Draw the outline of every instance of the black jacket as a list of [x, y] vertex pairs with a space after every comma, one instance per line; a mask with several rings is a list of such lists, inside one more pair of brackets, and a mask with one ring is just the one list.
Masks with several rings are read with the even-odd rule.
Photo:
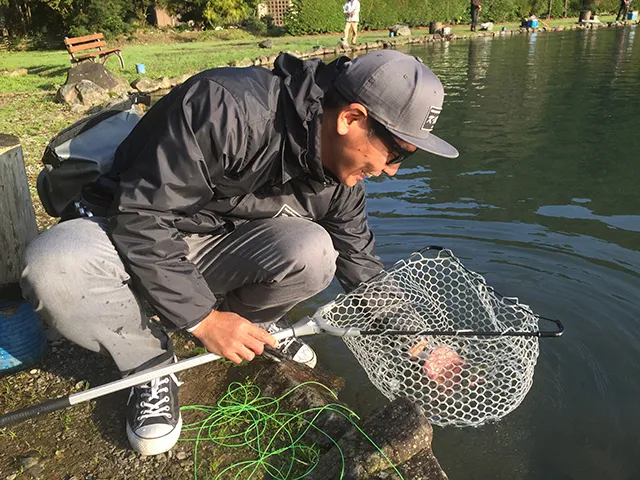
[[272, 218], [287, 206], [302, 216], [319, 223], [328, 231], [338, 252], [337, 277], [346, 290], [380, 272], [382, 265], [373, 254], [374, 240], [366, 220], [364, 184], [350, 188], [339, 184], [322, 168], [320, 157], [321, 100], [346, 57], [327, 65], [316, 59], [305, 61], [284, 53], [278, 57], [273, 72], [260, 67], [212, 69], [196, 75], [172, 91], [149, 110], [117, 150], [112, 175], [119, 180], [119, 188], [109, 216], [112, 229], [112, 239], [141, 290], [161, 317], [181, 328], [192, 327], [208, 315], [217, 300], [195, 265], [186, 259], [188, 248], [182, 236], [192, 233], [221, 234], [251, 219]]

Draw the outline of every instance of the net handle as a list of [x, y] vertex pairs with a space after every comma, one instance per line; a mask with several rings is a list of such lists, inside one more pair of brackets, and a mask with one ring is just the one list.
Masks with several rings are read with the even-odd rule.
[[556, 338], [561, 336], [564, 332], [564, 325], [558, 320], [539, 317], [537, 318], [554, 323], [556, 326], [556, 330], [520, 331], [514, 331], [506, 330], [501, 332], [497, 331], [450, 330], [362, 330], [350, 327], [342, 328], [331, 326], [325, 319], [315, 314], [313, 318], [305, 317], [292, 326], [294, 336], [304, 336], [319, 333], [325, 333], [333, 336], [346, 337], [377, 335], [399, 336], [404, 335], [437, 336], [482, 337], [500, 337], [507, 336], [549, 338]]

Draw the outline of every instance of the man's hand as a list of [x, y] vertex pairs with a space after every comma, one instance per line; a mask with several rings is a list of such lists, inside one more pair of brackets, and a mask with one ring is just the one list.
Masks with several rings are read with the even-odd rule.
[[234, 313], [217, 311], [213, 310], [191, 333], [199, 339], [208, 351], [220, 355], [238, 364], [244, 359], [249, 361], [253, 360], [256, 354], [262, 354], [266, 344], [276, 349], [277, 340], [265, 330], [252, 323], [246, 319]]

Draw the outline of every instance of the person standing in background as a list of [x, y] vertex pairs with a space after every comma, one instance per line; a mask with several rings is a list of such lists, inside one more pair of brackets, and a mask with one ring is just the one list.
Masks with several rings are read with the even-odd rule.
[[632, 0], [620, 0], [620, 5], [618, 13], [616, 18], [616, 22], [620, 20], [621, 16], [623, 21], [626, 20], [630, 5]]
[[344, 4], [343, 9], [345, 16], [345, 21], [346, 21], [343, 38], [343, 43], [347, 45], [350, 43], [348, 39], [351, 32], [352, 36], [352, 44], [356, 44], [357, 40], [360, 5], [359, 0], [349, 0]]
[[471, 26], [470, 30], [474, 32], [476, 31], [476, 29], [478, 21], [479, 12], [480, 12], [482, 8], [481, 4], [481, 0], [471, 0]]

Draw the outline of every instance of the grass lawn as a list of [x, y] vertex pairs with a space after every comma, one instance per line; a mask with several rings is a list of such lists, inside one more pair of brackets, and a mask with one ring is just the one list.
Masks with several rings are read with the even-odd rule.
[[[35, 189], [35, 181], [41, 167], [40, 160], [45, 147], [52, 136], [83, 116], [55, 102], [55, 92], [65, 81], [70, 64], [68, 53], [62, 49], [54, 51], [0, 52], [0, 65], [3, 70], [26, 68], [29, 74], [16, 77], [0, 76], [0, 132], [15, 135], [21, 139], [39, 229], [45, 229], [56, 221], [46, 215], [40, 204]], [[341, 33], [298, 37], [288, 36], [273, 38], [273, 49], [261, 49], [256, 45], [263, 39], [238, 29], [179, 34], [160, 30], [143, 31], [130, 43], [125, 44], [122, 53], [126, 68], [121, 70], [117, 58], [113, 57], [106, 63], [107, 68], [131, 81], [139, 77], [135, 70], [135, 63], [145, 64], [146, 76], [153, 78], [164, 76], [174, 77], [186, 73], [194, 73], [245, 58], [253, 59], [263, 55], [273, 55], [281, 51], [309, 51], [315, 46], [328, 47], [335, 46], [340, 39]], [[381, 39], [388, 39], [388, 31], [361, 31], [358, 42], [374, 42]], [[575, 24], [576, 18], [544, 20], [551, 27]], [[471, 35], [468, 25], [453, 25], [452, 33], [459, 36]], [[495, 24], [494, 30], [500, 30], [504, 24], [509, 30], [519, 28], [519, 23]], [[415, 36], [429, 34], [427, 29], [411, 29]], [[602, 22], [614, 21], [615, 16], [600, 16]]]
[[[121, 70], [117, 58], [111, 57], [106, 64], [107, 68], [131, 81], [139, 77], [136, 73], [135, 64], [140, 63], [145, 64], [146, 76], [153, 78], [164, 76], [178, 76], [188, 72], [195, 73], [206, 69], [229, 64], [231, 61], [276, 54], [281, 51], [310, 51], [314, 46], [329, 47], [335, 46], [340, 39], [341, 34], [293, 37], [287, 36], [272, 38], [274, 45], [272, 49], [259, 48], [258, 43], [264, 39], [240, 30], [202, 32], [197, 38], [191, 35], [179, 36], [162, 36], [165, 42], [158, 43], [159, 38], [151, 32], [141, 37], [134, 43], [125, 45], [122, 54], [125, 64], [125, 69]], [[0, 52], [0, 65], [5, 69], [28, 68], [29, 74], [23, 77], [0, 77], [0, 92], [54, 91], [65, 82], [69, 65], [69, 56], [66, 50], [48, 51]], [[387, 31], [362, 32], [359, 36], [359, 41], [366, 42], [389, 38]], [[413, 34], [418, 35], [428, 34], [428, 30], [413, 29]]]

